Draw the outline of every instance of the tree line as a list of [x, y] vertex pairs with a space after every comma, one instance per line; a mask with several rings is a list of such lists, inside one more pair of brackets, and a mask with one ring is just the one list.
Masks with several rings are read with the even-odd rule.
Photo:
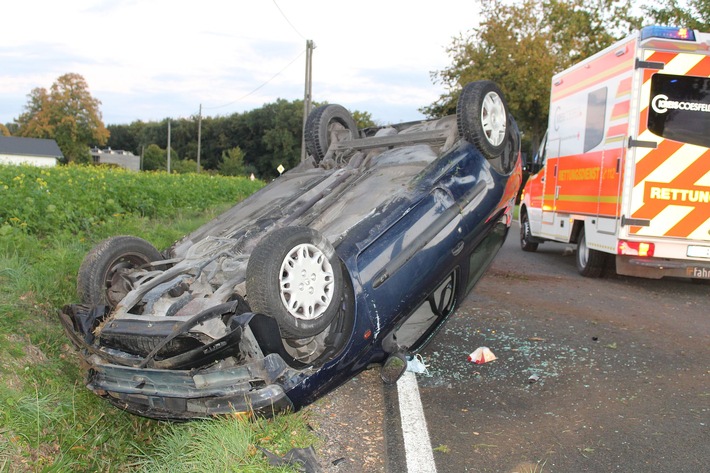
[[453, 39], [447, 50], [452, 64], [440, 71], [432, 71], [432, 80], [445, 86], [447, 91], [435, 102], [419, 109], [431, 118], [454, 113], [459, 93], [466, 83], [477, 80], [486, 79], [496, 82], [504, 93], [511, 112], [523, 133], [523, 148], [534, 153], [547, 125], [551, 79], [553, 75], [598, 52], [642, 26], [655, 24], [693, 28], [705, 32], [710, 31], [710, 0], [650, 0], [638, 8], [636, 0], [600, 0], [592, 2], [585, 0], [491, 0], [481, 3], [482, 12], [478, 27]]
[[[492, 80], [500, 86], [524, 136], [524, 148], [533, 152], [545, 129], [547, 121], [550, 81], [552, 75], [594, 54], [635, 29], [647, 24], [684, 26], [710, 32], [710, 0], [651, 0], [638, 9], [632, 0], [516, 0], [491, 0], [481, 3], [479, 26], [453, 39], [447, 50], [452, 65], [432, 73], [432, 81], [444, 85], [447, 92], [436, 101], [419, 109], [428, 117], [435, 118], [454, 113], [459, 92], [466, 83], [482, 79]], [[169, 122], [171, 141], [171, 172], [197, 171], [198, 117], [170, 119], [154, 122], [135, 121], [129, 124], [104, 126], [99, 108], [101, 102], [92, 97], [84, 78], [77, 74], [64, 74], [48, 90], [40, 88], [31, 90], [25, 110], [14, 122], [0, 127], [0, 134], [55, 139], [68, 162], [89, 162], [89, 147], [97, 146], [130, 151], [142, 157], [143, 170], [167, 169], [167, 139]], [[201, 121], [200, 168], [228, 175], [251, 174], [267, 179], [277, 175], [277, 166], [291, 168], [300, 161], [303, 112], [303, 101], [279, 99], [251, 111], [224, 116], [203, 117]], [[352, 113], [360, 127], [375, 125], [369, 113], [356, 111]]]
[[[167, 170], [168, 125], [170, 128], [170, 172], [197, 172], [198, 117], [171, 119], [145, 122], [138, 120], [131, 123], [104, 126], [99, 109], [100, 101], [92, 97], [84, 78], [78, 74], [70, 73], [59, 77], [49, 90], [38, 88], [31, 90], [25, 110], [14, 122], [3, 126], [0, 133], [14, 136], [55, 139], [63, 153], [65, 162], [89, 163], [91, 147], [108, 147], [114, 150], [126, 150], [142, 157], [142, 170]], [[245, 113], [235, 113], [228, 116], [203, 117], [201, 121], [200, 169], [227, 175], [248, 175], [252, 173], [261, 178], [270, 178], [278, 175], [277, 167], [282, 164], [287, 170], [298, 164], [301, 157], [301, 142], [304, 104], [302, 100], [278, 100]], [[374, 125], [369, 113], [356, 111], [352, 113], [361, 128]]]

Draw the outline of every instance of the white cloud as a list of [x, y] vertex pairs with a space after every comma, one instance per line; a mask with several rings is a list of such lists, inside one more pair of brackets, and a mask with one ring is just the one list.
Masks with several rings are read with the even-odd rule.
[[[420, 118], [415, 109], [433, 102], [443, 90], [430, 82], [429, 73], [449, 65], [445, 50], [453, 37], [477, 25], [477, 2], [462, 0], [441, 0], [437, 2], [361, 0], [353, 3], [312, 0], [241, 1], [237, 0], [142, 0], [138, 1], [78, 0], [60, 3], [53, 0], [27, 0], [3, 6], [3, 40], [0, 44], [0, 123], [10, 122], [20, 114], [32, 87], [49, 87], [62, 73], [75, 72], [85, 77], [94, 96], [103, 102], [102, 110], [105, 123], [124, 123], [139, 119], [148, 120], [191, 115], [202, 102], [207, 113], [225, 114], [252, 109], [280, 97], [290, 100], [302, 97], [305, 56], [301, 55], [307, 38], [317, 43], [313, 58], [314, 99], [368, 111], [361, 104], [378, 103], [378, 114], [372, 117], [385, 121]], [[399, 116], [403, 106], [409, 106], [411, 116]], [[388, 117], [387, 104], [397, 113]]]

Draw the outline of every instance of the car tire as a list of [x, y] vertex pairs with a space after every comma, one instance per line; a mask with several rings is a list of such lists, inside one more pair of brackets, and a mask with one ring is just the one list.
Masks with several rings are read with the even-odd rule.
[[491, 81], [475, 81], [464, 86], [457, 103], [457, 123], [460, 137], [475, 145], [483, 154], [489, 160], [497, 158], [503, 153], [506, 145], [507, 129], [509, 125], [508, 116], [508, 108], [502, 93], [496, 84]]
[[340, 130], [349, 130], [352, 139], [358, 137], [358, 130], [357, 125], [351, 114], [342, 106], [335, 104], [327, 104], [316, 108], [308, 115], [304, 129], [304, 137], [307, 152], [319, 163], [325, 156], [332, 141], [332, 132]]
[[342, 264], [330, 242], [316, 231], [307, 227], [286, 227], [269, 232], [257, 245], [250, 256], [246, 274], [246, 286], [248, 302], [252, 311], [274, 317], [279, 325], [283, 337], [289, 339], [300, 339], [314, 336], [324, 331], [340, 311], [344, 288]]
[[535, 252], [538, 248], [538, 243], [531, 241], [532, 237], [530, 228], [530, 224], [527, 212], [522, 211], [521, 217], [520, 240], [520, 245], [522, 250], [528, 252]]
[[151, 262], [164, 259], [160, 252], [151, 244], [143, 239], [131, 236], [114, 236], [99, 243], [86, 255], [79, 269], [77, 280], [77, 290], [78, 296], [82, 303], [93, 305], [107, 305], [114, 308], [131, 289], [128, 283], [121, 275], [127, 271], [146, 265]]
[[606, 253], [591, 249], [587, 246], [584, 228], [582, 228], [578, 238], [578, 245], [576, 255], [577, 268], [579, 273], [583, 276], [593, 278], [600, 277], [605, 266], [606, 262]]

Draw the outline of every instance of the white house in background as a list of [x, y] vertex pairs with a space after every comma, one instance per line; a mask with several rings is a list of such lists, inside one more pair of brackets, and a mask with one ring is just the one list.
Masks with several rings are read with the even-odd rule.
[[110, 164], [136, 171], [140, 171], [140, 156], [136, 156], [131, 151], [117, 150], [113, 150], [109, 148], [102, 150], [98, 148], [92, 148], [91, 151], [92, 160], [94, 164]]
[[51, 139], [12, 137], [0, 136], [0, 164], [25, 164], [48, 167], [55, 166], [58, 160], [63, 158], [63, 155], [55, 140]]

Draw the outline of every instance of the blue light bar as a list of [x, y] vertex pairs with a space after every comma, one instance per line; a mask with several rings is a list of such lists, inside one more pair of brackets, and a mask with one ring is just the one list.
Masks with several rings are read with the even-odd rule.
[[650, 38], [658, 38], [688, 41], [695, 41], [695, 35], [693, 30], [689, 28], [681, 27], [655, 26], [646, 26], [641, 31], [641, 41]]

